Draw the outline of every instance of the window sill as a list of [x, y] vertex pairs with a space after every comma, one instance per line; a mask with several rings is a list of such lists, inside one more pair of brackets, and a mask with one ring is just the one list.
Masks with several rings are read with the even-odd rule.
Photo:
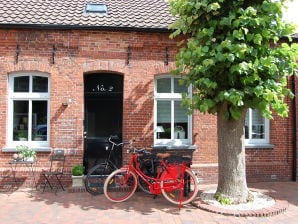
[[155, 150], [186, 150], [195, 151], [197, 149], [195, 145], [188, 145], [184, 144], [180, 145], [165, 145], [157, 144], [152, 147], [154, 151]]
[[177, 146], [171, 145], [154, 145], [153, 148], [152, 152], [161, 153], [170, 153], [170, 155], [187, 157], [191, 159], [193, 158], [193, 154], [196, 150], [196, 146], [194, 145], [181, 145]]
[[248, 149], [272, 149], [276, 146], [275, 145], [267, 143], [268, 144], [245, 144], [245, 148]]
[[[34, 150], [37, 152], [51, 152], [52, 150], [52, 148], [50, 147], [34, 147]], [[4, 147], [3, 149], [2, 147], [2, 152], [17, 152], [16, 148], [14, 147]]]

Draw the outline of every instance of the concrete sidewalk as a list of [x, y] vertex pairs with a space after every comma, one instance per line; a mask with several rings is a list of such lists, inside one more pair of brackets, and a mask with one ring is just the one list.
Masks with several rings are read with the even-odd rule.
[[[0, 223], [13, 224], [17, 223], [24, 224], [54, 224], [58, 223], [77, 224], [92, 224], [96, 223], [101, 224], [111, 223], [119, 224], [123, 223], [144, 224], [174, 224], [217, 223], [223, 224], [246, 223], [282, 223], [293, 224], [298, 222], [298, 182], [276, 182], [272, 183], [259, 183], [249, 184], [250, 190], [256, 190], [269, 194], [275, 198], [281, 200], [288, 200], [289, 206], [285, 212], [276, 216], [266, 217], [238, 217], [228, 216], [207, 212], [190, 205], [185, 206], [181, 209], [165, 200], [161, 195], [155, 199], [141, 192], [137, 192], [130, 200], [120, 203], [113, 203], [108, 201], [104, 195], [92, 196], [85, 192], [78, 192], [74, 193], [64, 192], [58, 192], [57, 194], [50, 192], [43, 193], [29, 189], [20, 189], [14, 192], [10, 191], [0, 193]], [[216, 185], [201, 185], [199, 189], [204, 190], [214, 188]]]

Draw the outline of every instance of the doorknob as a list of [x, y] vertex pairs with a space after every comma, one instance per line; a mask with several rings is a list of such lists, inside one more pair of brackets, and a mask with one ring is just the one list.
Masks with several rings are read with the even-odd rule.
[[84, 131], [83, 134], [84, 138], [88, 138], [87, 137], [86, 134], [87, 136], [87, 131]]

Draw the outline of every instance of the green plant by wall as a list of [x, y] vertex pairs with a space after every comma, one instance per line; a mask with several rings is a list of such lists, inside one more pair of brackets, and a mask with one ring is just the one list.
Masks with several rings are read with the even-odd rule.
[[79, 164], [75, 165], [72, 167], [72, 175], [75, 176], [82, 176], [84, 174], [85, 168], [83, 165]]
[[215, 197], [215, 198], [220, 204], [225, 205], [231, 205], [233, 203], [232, 200], [227, 197], [226, 197], [219, 193], [216, 193], [214, 197]]

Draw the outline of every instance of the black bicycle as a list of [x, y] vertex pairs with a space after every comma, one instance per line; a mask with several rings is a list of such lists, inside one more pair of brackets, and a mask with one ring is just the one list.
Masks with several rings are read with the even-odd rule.
[[[106, 158], [104, 162], [96, 165], [89, 170], [84, 180], [86, 191], [93, 195], [103, 194], [103, 189], [104, 183], [106, 179], [109, 175], [111, 173], [115, 170], [119, 168], [112, 162], [111, 157], [112, 151], [119, 147], [125, 145], [129, 145], [133, 149], [132, 142], [134, 141], [126, 142], [116, 143], [112, 140], [119, 138], [116, 136], [110, 136], [108, 141], [112, 146], [105, 149], [109, 151]], [[155, 159], [151, 155], [147, 155], [149, 156], [144, 156], [140, 157], [140, 166], [144, 173], [151, 176], [155, 176], [156, 168], [157, 167]], [[139, 188], [144, 192], [148, 194], [152, 194], [151, 193], [147, 186], [143, 181], [139, 181]]]
[[113, 149], [114, 151], [116, 146], [117, 147], [127, 144], [130, 144], [130, 142], [122, 142], [118, 144], [111, 140], [119, 138], [116, 136], [110, 136], [108, 140], [108, 141], [111, 145], [112, 146], [105, 149], [109, 152], [108, 153], [107, 157], [103, 163], [100, 163], [96, 165], [90, 169], [85, 177], [85, 180], [84, 180], [86, 191], [93, 195], [103, 194], [103, 187], [105, 180], [111, 172], [119, 168], [111, 161], [111, 156]]

